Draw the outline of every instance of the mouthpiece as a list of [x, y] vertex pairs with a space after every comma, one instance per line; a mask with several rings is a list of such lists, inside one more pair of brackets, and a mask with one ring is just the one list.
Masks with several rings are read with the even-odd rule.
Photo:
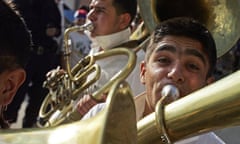
[[173, 85], [169, 85], [171, 84], [164, 86], [161, 93], [164, 104], [168, 104], [178, 99], [180, 96], [178, 88]]
[[84, 26], [83, 24], [84, 30], [90, 31], [93, 30], [94, 27], [92, 23], [91, 22], [87, 22], [89, 23], [85, 23]]
[[69, 32], [74, 31], [86, 31], [84, 30], [89, 31], [93, 30], [94, 27], [92, 23], [90, 22], [88, 22], [80, 26], [78, 25], [76, 25], [67, 29], [65, 32], [65, 34], [67, 30]]

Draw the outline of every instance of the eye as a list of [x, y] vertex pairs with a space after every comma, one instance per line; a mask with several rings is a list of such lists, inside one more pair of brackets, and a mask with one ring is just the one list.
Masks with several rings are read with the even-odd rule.
[[171, 59], [167, 57], [160, 57], [159, 59], [158, 57], [158, 62], [163, 65], [167, 65], [171, 63]]
[[90, 9], [90, 11], [97, 13], [105, 12], [103, 11], [106, 10], [102, 7], [97, 7], [91, 6]]
[[95, 10], [96, 13], [101, 13], [105, 11], [105, 8], [101, 7], [96, 7]]
[[191, 71], [195, 71], [196, 72], [200, 70], [200, 68], [197, 64], [191, 63], [190, 62], [187, 66], [187, 68]]

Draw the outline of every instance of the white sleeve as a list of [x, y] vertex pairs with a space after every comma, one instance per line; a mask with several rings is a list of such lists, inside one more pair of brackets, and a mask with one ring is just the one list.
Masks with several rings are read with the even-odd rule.
[[182, 140], [175, 143], [176, 144], [225, 144], [225, 142], [224, 142], [217, 136], [212, 132], [204, 134], [197, 136], [196, 136]]
[[85, 114], [81, 120], [85, 120], [90, 118], [94, 116], [98, 113], [103, 110], [106, 104], [105, 103], [101, 103], [96, 105], [88, 111], [89, 112]]
[[145, 86], [141, 83], [140, 78], [140, 65], [141, 63], [144, 59], [145, 52], [143, 50], [139, 50], [141, 51], [137, 52], [137, 59], [136, 64], [134, 69], [130, 74], [127, 79], [126, 79], [130, 86], [134, 97], [135, 96], [136, 96], [145, 91]]

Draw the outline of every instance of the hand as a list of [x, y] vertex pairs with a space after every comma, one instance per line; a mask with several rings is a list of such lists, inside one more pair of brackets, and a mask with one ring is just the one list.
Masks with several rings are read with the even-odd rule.
[[[90, 95], [85, 95], [78, 101], [77, 105], [77, 109], [79, 113], [83, 116], [94, 106], [99, 102], [101, 101], [98, 101], [91, 97], [93, 96]], [[103, 93], [101, 102], [105, 101], [106, 97], [106, 94], [104, 94]]]
[[89, 95], [85, 95], [78, 101], [77, 105], [77, 109], [78, 111], [82, 116], [86, 114], [93, 106], [97, 104], [97, 101], [94, 99]]

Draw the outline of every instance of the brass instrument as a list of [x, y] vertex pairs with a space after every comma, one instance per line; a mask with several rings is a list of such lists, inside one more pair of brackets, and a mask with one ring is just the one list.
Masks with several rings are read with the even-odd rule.
[[136, 121], [135, 110], [133, 98], [129, 85], [125, 82], [121, 82], [118, 78], [112, 85], [107, 98], [106, 105], [105, 109], [100, 113], [93, 118], [59, 126], [57, 127], [45, 128], [41, 128], [14, 130], [1, 130], [0, 137], [1, 143], [12, 144], [105, 144], [109, 143], [118, 144], [136, 144], [136, 132], [137, 134]]
[[[111, 103], [100, 113], [91, 119], [55, 127], [38, 129], [28, 129], [3, 131], [0, 135], [1, 140], [7, 143], [22, 143], [26, 144], [31, 143], [61, 144], [68, 143], [121, 143], [130, 143], [145, 144], [157, 142], [164, 133], [160, 127], [162, 126], [158, 117], [154, 112], [137, 123], [132, 121], [135, 117], [135, 112], [131, 97], [125, 100], [116, 100], [116, 103]], [[240, 91], [239, 87], [240, 83], [240, 71], [238, 71], [204, 88], [174, 102], [165, 106], [162, 113], [164, 114], [164, 124], [166, 128], [166, 133], [171, 141], [175, 142], [179, 140], [211, 131], [233, 126], [240, 125]], [[174, 13], [180, 17], [178, 9], [182, 7], [177, 5], [189, 6], [181, 9], [188, 10], [187, 14], [191, 14], [199, 7], [207, 7], [209, 14], [205, 20], [210, 20], [205, 23], [213, 34], [217, 44], [219, 57], [229, 50], [239, 37], [239, 3], [235, 0], [180, 0], [176, 1], [170, 0], [138, 0], [142, 17], [146, 26], [150, 33], [158, 23], [166, 19], [161, 19], [160, 13], [163, 15]], [[128, 90], [123, 90], [127, 93], [122, 92], [115, 98], [124, 98], [131, 95]], [[107, 101], [113, 98], [110, 94], [122, 87], [117, 86], [117, 88], [109, 88], [110, 90]], [[125, 106], [125, 102], [129, 102], [129, 107]], [[132, 141], [128, 142], [123, 139], [132, 139]], [[109, 114], [109, 118], [103, 118], [104, 116]], [[201, 10], [199, 15], [205, 15]], [[129, 136], [125, 131], [131, 131]], [[194, 5], [188, 3], [199, 3]], [[166, 12], [161, 12], [163, 10], [169, 10]], [[118, 111], [112, 112], [113, 109]], [[116, 116], [115, 114], [123, 113]], [[84, 82], [86, 78], [82, 78]], [[113, 134], [114, 138], [109, 134]], [[160, 111], [155, 112], [160, 114]], [[123, 108], [130, 108], [128, 109], [121, 109]], [[108, 139], [110, 141], [103, 141]], [[135, 131], [137, 126], [137, 132]]]
[[[105, 109], [94, 117], [89, 119], [76, 122], [69, 124], [61, 125], [57, 127], [14, 130], [1, 130], [0, 137], [1, 141], [10, 144], [69, 144], [67, 143], [76, 144], [84, 143], [99, 144], [104, 144], [108, 143], [117, 144], [152, 144], [155, 142], [160, 143], [159, 138], [164, 134], [161, 130], [161, 125], [159, 122], [159, 118], [155, 117], [155, 112], [149, 115], [141, 120], [136, 124], [135, 108], [131, 91], [127, 83], [121, 83], [121, 85], [117, 79], [111, 88], [108, 96]], [[223, 128], [240, 125], [240, 91], [239, 87], [240, 83], [240, 71], [226, 77], [208, 86], [170, 104], [165, 106], [163, 113], [165, 118], [164, 122], [166, 126], [167, 133], [171, 141], [175, 142], [179, 140], [211, 131]]]
[[[234, 73], [236, 74], [231, 75], [225, 79], [218, 82], [186, 97], [166, 106], [164, 112], [156, 111], [156, 113], [164, 113], [164, 125], [158, 121], [161, 119], [154, 113], [148, 116], [137, 123], [138, 133], [137, 143], [140, 144], [157, 143], [161, 143], [160, 139], [166, 134], [167, 134], [171, 142], [175, 142], [182, 139], [210, 131], [227, 127], [239, 125], [240, 124], [239, 119], [240, 117], [239, 112], [239, 98], [240, 94], [238, 89], [239, 85], [240, 72]], [[219, 58], [232, 48], [240, 36], [240, 29], [238, 25], [240, 23], [239, 8], [240, 5], [238, 1], [220, 0], [152, 0], [148, 1], [144, 0], [138, 0], [141, 15], [148, 31], [151, 33], [158, 23], [173, 17], [185, 16], [195, 18], [204, 24], [210, 31], [212, 33], [216, 43], [218, 59]], [[164, 133], [162, 127], [166, 127], [166, 133]]]
[[[148, 1], [144, 0], [138, 0], [141, 14], [145, 24], [140, 25], [140, 32], [136, 31], [136, 33], [131, 36], [131, 39], [140, 39], [145, 41], [134, 50], [137, 51], [145, 47], [149, 39], [148, 34], [153, 31], [154, 27], [160, 22], [173, 17], [182, 16], [187, 16], [195, 18], [205, 24], [212, 33], [216, 41], [218, 52], [218, 58], [230, 49], [240, 36], [239, 29], [235, 24], [240, 23], [240, 19], [235, 16], [239, 16], [239, 11], [237, 1], [217, 0], [177, 0], [179, 1], [171, 0], [152, 0]], [[43, 122], [42, 123], [46, 126], [52, 126], [57, 125], [63, 122], [63, 119], [72, 119], [67, 121], [71, 122], [80, 119], [79, 115], [74, 112], [72, 114], [73, 108], [73, 101], [79, 97], [79, 93], [81, 93], [100, 78], [100, 68], [93, 63], [92, 57], [87, 57], [80, 61], [71, 71], [69, 61], [70, 49], [70, 45], [68, 36], [70, 32], [74, 31], [91, 30], [92, 26], [90, 23], [83, 26], [75, 26], [67, 29], [64, 34], [65, 54], [65, 58], [67, 69], [67, 73], [56, 80], [52, 80], [59, 83], [57, 85], [55, 82], [54, 86], [44, 101], [40, 111], [39, 116]], [[87, 76], [95, 71], [96, 75], [94, 79], [86, 81]], [[61, 121], [51, 124], [60, 117]], [[220, 12], [224, 10], [224, 14]], [[140, 33], [140, 37], [137, 33]], [[56, 84], [59, 88], [56, 88]]]
[[240, 11], [239, 7], [240, 5], [238, 0], [138, 0], [139, 7], [142, 18], [146, 27], [150, 33], [153, 31], [157, 24], [161, 22], [170, 18], [182, 16], [191, 17], [196, 19], [205, 24], [212, 34], [215, 40], [217, 49], [217, 56], [219, 57], [226, 53], [226, 52], [230, 50], [237, 41], [240, 36], [240, 29], [239, 25], [240, 21], [240, 17], [239, 15]]
[[[240, 71], [238, 71], [218, 81], [195, 92], [170, 104], [165, 106], [163, 113], [165, 118], [164, 122], [166, 126], [166, 132], [172, 143], [182, 139], [202, 134], [207, 132], [216, 130], [228, 127], [236, 126], [240, 125], [240, 91], [239, 87], [240, 83]], [[154, 112], [137, 123], [138, 136], [137, 137], [137, 144], [161, 143], [160, 138], [164, 134], [161, 130], [162, 125], [159, 121], [159, 117], [156, 117]], [[160, 111], [156, 111], [156, 113], [160, 113]]]
[[[40, 109], [39, 114], [38, 127], [45, 127], [56, 126], [65, 123], [69, 123], [81, 119], [81, 116], [74, 106], [74, 102], [77, 98], [81, 97], [81, 94], [95, 82], [99, 79], [100, 75], [100, 68], [95, 62], [98, 60], [103, 59], [107, 57], [118, 55], [125, 55], [128, 57], [128, 61], [124, 68], [119, 73], [115, 74], [111, 80], [105, 85], [97, 91], [92, 94], [93, 98], [97, 100], [101, 100], [101, 94], [105, 93], [109, 91], [109, 87], [118, 79], [125, 80], [130, 73], [134, 69], [136, 62], [136, 57], [135, 53], [131, 50], [124, 48], [118, 47], [120, 48], [113, 49], [95, 54], [84, 58], [77, 63], [71, 71], [70, 64], [70, 54], [69, 33], [73, 31], [80, 30], [88, 30], [92, 28], [92, 24], [88, 24], [81, 26], [76, 26], [66, 29], [64, 37], [65, 49], [65, 58], [67, 69], [66, 73], [59, 71], [59, 68], [53, 70], [47, 80], [44, 84], [50, 91], [44, 100]], [[87, 79], [88, 75], [94, 72], [96, 73], [91, 80]]]

